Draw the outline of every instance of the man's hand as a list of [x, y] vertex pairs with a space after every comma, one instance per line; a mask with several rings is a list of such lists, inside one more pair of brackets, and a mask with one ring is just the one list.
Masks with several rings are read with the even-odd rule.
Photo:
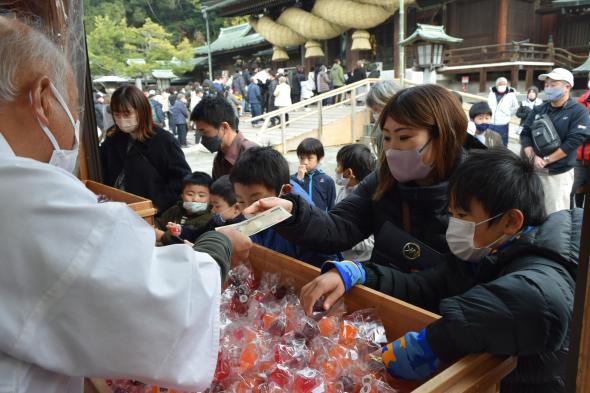
[[534, 165], [535, 169], [544, 169], [547, 164], [547, 162], [541, 158], [537, 156], [535, 156], [534, 159]]
[[536, 156], [532, 147], [530, 146], [523, 149], [525, 154], [527, 158], [528, 157], [530, 161], [533, 161]]
[[239, 232], [234, 229], [225, 227], [220, 227], [216, 230], [228, 237], [232, 245], [231, 266], [232, 268], [243, 262], [247, 260], [252, 246], [252, 242], [250, 238]]
[[297, 179], [300, 181], [302, 181], [304, 178], [307, 171], [307, 169], [305, 165], [299, 165], [297, 175]]
[[306, 285], [301, 289], [300, 298], [302, 306], [307, 315], [312, 315], [314, 305], [322, 296], [326, 296], [323, 304], [324, 310], [328, 310], [338, 299], [344, 295], [345, 291], [345, 285], [338, 271], [334, 269], [327, 272], [318, 277]]
[[273, 208], [279, 206], [283, 207], [287, 212], [292, 213], [293, 207], [293, 203], [290, 201], [285, 199], [274, 197], [267, 198], [261, 199], [245, 209], [244, 208], [243, 214], [248, 215], [255, 215], [263, 212]]
[[154, 228], [155, 233], [156, 237], [156, 241], [159, 242], [160, 242], [165, 233], [165, 232], [157, 228]]

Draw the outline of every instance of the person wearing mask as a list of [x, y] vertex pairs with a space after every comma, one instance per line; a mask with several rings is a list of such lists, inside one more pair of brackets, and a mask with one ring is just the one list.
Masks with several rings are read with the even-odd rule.
[[[545, 193], [545, 208], [549, 214], [559, 210], [568, 209], [570, 205], [570, 196], [574, 181], [574, 172], [573, 167], [576, 160], [576, 152], [578, 148], [590, 134], [590, 119], [585, 108], [570, 97], [571, 90], [574, 84], [574, 79], [571, 72], [563, 68], [555, 68], [549, 74], [540, 74], [539, 79], [545, 83], [545, 93], [549, 101], [539, 106], [535, 107], [524, 123], [520, 139], [525, 154], [534, 164], [539, 173]], [[560, 139], [561, 144], [559, 148], [550, 154], [541, 157], [533, 147], [531, 128], [535, 120], [543, 115], [547, 115], [551, 121]]]
[[438, 85], [420, 85], [401, 90], [384, 107], [380, 120], [383, 137], [384, 154], [380, 156], [378, 169], [366, 177], [354, 192], [327, 212], [307, 204], [299, 197], [288, 195], [281, 198], [264, 199], [245, 209], [244, 214], [256, 214], [278, 205], [290, 212], [292, 217], [276, 226], [276, 230], [285, 238], [312, 249], [328, 254], [350, 249], [363, 240], [374, 234], [375, 243], [370, 260], [374, 263], [393, 267], [407, 272], [427, 269], [437, 265], [440, 260], [440, 254], [448, 251], [445, 235], [448, 223], [448, 180], [464, 155], [463, 144], [466, 135], [467, 119], [461, 105], [450, 92]]
[[488, 104], [492, 110], [492, 123], [494, 126], [494, 130], [501, 135], [504, 146], [508, 146], [509, 130], [509, 124], [511, 120], [515, 115], [519, 107], [516, 91], [512, 88], [508, 86], [508, 82], [505, 77], [501, 77], [496, 80], [495, 86], [491, 90], [488, 96]]
[[[340, 63], [340, 59], [336, 58], [332, 67], [330, 70], [330, 77], [332, 84], [333, 89], [339, 88], [345, 85], [344, 71]], [[340, 102], [342, 99], [342, 94], [340, 94], [335, 97], [335, 102]]]
[[[0, 197], [4, 206], [0, 213], [1, 237], [0, 311], [3, 321], [0, 328], [0, 382], [3, 391], [35, 393], [82, 393], [84, 376], [132, 377], [182, 390], [201, 391], [209, 387], [215, 371], [218, 349], [220, 294], [223, 280], [230, 266], [230, 254], [236, 261], [246, 258], [251, 244], [248, 238], [234, 231], [206, 234], [193, 245], [157, 248], [153, 229], [122, 202], [101, 202], [74, 176], [77, 166], [80, 124], [76, 80], [70, 65], [58, 47], [43, 34], [15, 19], [0, 16], [0, 122]], [[150, 356], [137, 356], [148, 348]], [[137, 95], [150, 105], [139, 90]]]
[[162, 105], [155, 99], [156, 94], [155, 90], [149, 90], [148, 95], [148, 99], [151, 107], [152, 113], [152, 117], [154, 125], [160, 128], [164, 128], [165, 122], [165, 117], [164, 113], [162, 109]]
[[521, 119], [519, 128], [516, 135], [520, 135], [524, 123], [526, 119], [535, 107], [540, 105], [544, 102], [538, 97], [539, 89], [535, 86], [531, 86], [527, 91], [527, 98], [523, 99], [515, 115]]
[[[321, 64], [319, 72], [317, 76], [317, 81], [316, 85], [318, 94], [322, 94], [330, 91], [331, 80], [326, 66]], [[322, 105], [330, 105], [330, 98], [326, 98], [322, 100]]]
[[239, 156], [247, 149], [257, 146], [257, 144], [246, 139], [243, 134], [238, 131], [239, 118], [235, 115], [234, 109], [230, 103], [220, 95], [212, 95], [204, 97], [191, 114], [191, 120], [196, 122], [197, 127], [202, 136], [201, 144], [212, 153], [216, 153], [213, 163], [212, 172], [212, 177], [214, 181], [225, 175], [230, 174]]
[[380, 81], [372, 85], [366, 97], [366, 106], [371, 110], [372, 118], [374, 124], [372, 129], [371, 136], [373, 150], [377, 157], [380, 157], [383, 151], [383, 142], [382, 133], [379, 124], [379, 118], [382, 111], [389, 101], [400, 88], [395, 82], [386, 80], [384, 81]]
[[160, 128], [153, 125], [150, 104], [141, 91], [134, 86], [123, 86], [116, 90], [112, 95], [111, 106], [115, 126], [108, 134], [100, 150], [102, 160], [104, 180], [105, 184], [152, 200], [159, 212], [163, 212], [175, 204], [182, 189], [182, 179], [191, 172], [184, 155], [177, 141], [171, 134]]

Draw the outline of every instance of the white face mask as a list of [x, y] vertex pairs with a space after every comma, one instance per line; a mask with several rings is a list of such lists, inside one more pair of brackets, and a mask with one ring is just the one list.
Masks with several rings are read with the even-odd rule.
[[133, 116], [125, 117], [118, 117], [116, 120], [117, 125], [121, 131], [122, 131], [128, 134], [132, 133], [136, 131], [138, 126], [138, 122], [137, 118], [134, 114]]
[[[75, 121], [65, 101], [59, 92], [51, 82], [49, 87], [57, 100], [64, 110], [68, 117], [74, 129], [75, 143], [71, 150], [62, 150], [54, 136], [47, 126], [43, 125], [39, 118], [37, 116], [37, 120], [40, 126], [50, 141], [54, 149], [50, 159], [49, 164], [63, 169], [73, 174], [75, 173], [79, 149], [79, 139], [80, 121]], [[32, 92], [29, 92], [29, 97], [32, 105]]]
[[507, 87], [506, 85], [500, 85], [502, 86], [497, 86], [497, 91], [500, 93], [504, 93], [506, 91]]
[[372, 111], [372, 116], [375, 123], [378, 123], [379, 121], [379, 119], [381, 115], [381, 113], [373, 112]]
[[343, 177], [343, 173], [337, 173], [336, 171], [335, 178], [335, 184], [341, 187], [347, 187], [350, 181], [350, 178], [345, 178]]
[[446, 234], [446, 239], [452, 253], [459, 258], [466, 261], [476, 262], [488, 255], [491, 251], [491, 247], [500, 242], [505, 236], [504, 234], [490, 244], [484, 247], [478, 248], [474, 247], [474, 238], [476, 226], [485, 223], [503, 215], [505, 213], [500, 213], [500, 214], [478, 223], [473, 222], [452, 217], [450, 217], [449, 225]]
[[193, 214], [205, 211], [209, 205], [205, 202], [183, 202], [183, 208], [190, 213]]
[[588, 89], [590, 89], [590, 79], [587, 84]]

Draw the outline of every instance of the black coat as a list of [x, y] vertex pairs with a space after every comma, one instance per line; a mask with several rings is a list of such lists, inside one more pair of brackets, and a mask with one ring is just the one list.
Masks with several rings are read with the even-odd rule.
[[110, 186], [114, 185], [120, 173], [124, 170], [126, 182], [125, 191], [150, 199], [160, 212], [164, 212], [179, 200], [182, 189], [182, 179], [191, 171], [177, 140], [168, 132], [160, 128], [154, 128], [155, 135], [143, 143], [134, 141], [127, 153], [130, 141], [129, 135], [119, 131], [106, 138], [105, 142], [100, 146], [103, 169], [104, 183]]
[[440, 313], [443, 317], [427, 327], [426, 337], [434, 353], [443, 361], [451, 362], [470, 353], [487, 353], [518, 356], [518, 367], [502, 381], [502, 393], [564, 392], [565, 367], [569, 345], [576, 271], [578, 263], [583, 210], [576, 209], [554, 213], [539, 227], [527, 233], [499, 253], [484, 258], [478, 263], [466, 263], [449, 254], [445, 262], [432, 269], [413, 274], [406, 274], [373, 264], [366, 265], [367, 277], [366, 285], [418, 306]]
[[403, 184], [398, 184], [378, 201], [374, 201], [372, 197], [378, 185], [377, 170], [364, 179], [354, 192], [328, 212], [310, 206], [297, 196], [290, 195], [286, 197], [294, 202], [293, 217], [276, 227], [278, 232], [287, 239], [319, 252], [330, 254], [349, 249], [361, 241], [373, 234], [376, 241], [370, 261], [380, 264], [392, 266], [404, 271], [418, 270], [433, 266], [438, 261], [430, 261], [432, 266], [417, 266], [411, 261], [400, 256], [402, 245], [391, 240], [403, 225], [402, 202], [408, 203], [411, 214], [411, 235], [442, 254], [448, 251], [445, 235], [448, 224], [448, 182], [443, 182], [427, 187]]

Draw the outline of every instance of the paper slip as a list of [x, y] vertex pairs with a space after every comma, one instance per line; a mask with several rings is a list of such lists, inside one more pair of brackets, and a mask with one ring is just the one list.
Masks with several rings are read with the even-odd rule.
[[268, 210], [249, 219], [239, 223], [225, 226], [222, 228], [232, 228], [242, 233], [247, 236], [251, 236], [275, 225], [291, 217], [291, 214], [286, 211], [282, 206], [276, 206]]

